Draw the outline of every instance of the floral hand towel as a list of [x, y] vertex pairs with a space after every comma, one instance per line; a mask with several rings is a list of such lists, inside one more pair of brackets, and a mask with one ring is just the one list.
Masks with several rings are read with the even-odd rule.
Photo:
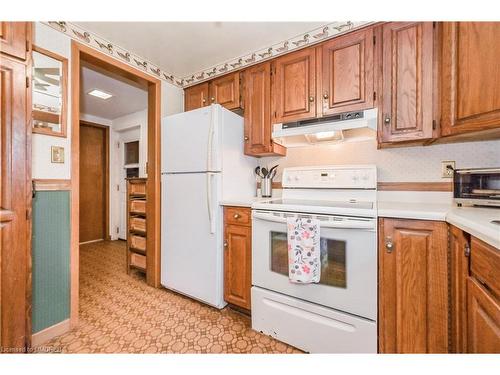
[[318, 283], [320, 279], [321, 266], [320, 259], [320, 229], [319, 220], [307, 218], [289, 217], [287, 220], [288, 244], [289, 276], [290, 282], [299, 283]]

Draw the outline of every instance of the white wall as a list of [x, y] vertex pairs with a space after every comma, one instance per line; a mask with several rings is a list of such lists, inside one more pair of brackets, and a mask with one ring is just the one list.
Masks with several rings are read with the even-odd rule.
[[429, 182], [450, 181], [441, 177], [441, 161], [454, 160], [457, 168], [482, 167], [500, 167], [500, 140], [494, 141], [470, 142], [425, 146], [394, 148], [377, 150], [375, 141], [369, 141], [357, 143], [346, 143], [334, 145], [313, 146], [305, 148], [288, 148], [286, 157], [261, 158], [260, 165], [269, 165], [279, 164], [278, 174], [275, 180], [280, 181], [283, 167], [337, 164], [376, 164], [378, 169], [378, 180], [386, 182]]

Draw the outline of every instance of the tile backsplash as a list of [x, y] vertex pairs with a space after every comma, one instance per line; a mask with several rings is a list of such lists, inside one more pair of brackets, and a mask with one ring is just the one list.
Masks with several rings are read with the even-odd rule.
[[378, 169], [378, 180], [386, 182], [429, 182], [450, 181], [441, 177], [441, 161], [450, 160], [456, 161], [456, 168], [491, 167], [500, 167], [500, 140], [493, 141], [470, 142], [425, 146], [378, 149], [375, 141], [356, 142], [331, 145], [319, 145], [301, 148], [288, 148], [286, 157], [270, 157], [261, 159], [259, 165], [270, 165], [279, 164], [278, 174], [275, 180], [280, 181], [282, 169], [286, 167], [339, 164], [376, 164]]

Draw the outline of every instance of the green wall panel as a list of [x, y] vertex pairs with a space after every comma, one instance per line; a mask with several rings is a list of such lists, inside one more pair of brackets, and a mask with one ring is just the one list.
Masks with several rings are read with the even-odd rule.
[[32, 331], [35, 333], [69, 318], [70, 306], [70, 191], [38, 191], [33, 201], [33, 239], [32, 254], [33, 270]]

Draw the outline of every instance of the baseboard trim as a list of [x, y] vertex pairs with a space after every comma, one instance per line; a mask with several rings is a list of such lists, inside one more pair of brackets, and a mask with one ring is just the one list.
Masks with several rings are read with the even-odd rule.
[[104, 239], [98, 239], [96, 240], [92, 240], [78, 243], [80, 244], [78, 245], [82, 245], [91, 243], [100, 242], [104, 241]]
[[32, 347], [38, 346], [44, 343], [57, 336], [64, 334], [70, 330], [70, 319], [66, 319], [66, 320], [44, 329], [43, 330], [32, 335], [32, 344], [31, 342]]

